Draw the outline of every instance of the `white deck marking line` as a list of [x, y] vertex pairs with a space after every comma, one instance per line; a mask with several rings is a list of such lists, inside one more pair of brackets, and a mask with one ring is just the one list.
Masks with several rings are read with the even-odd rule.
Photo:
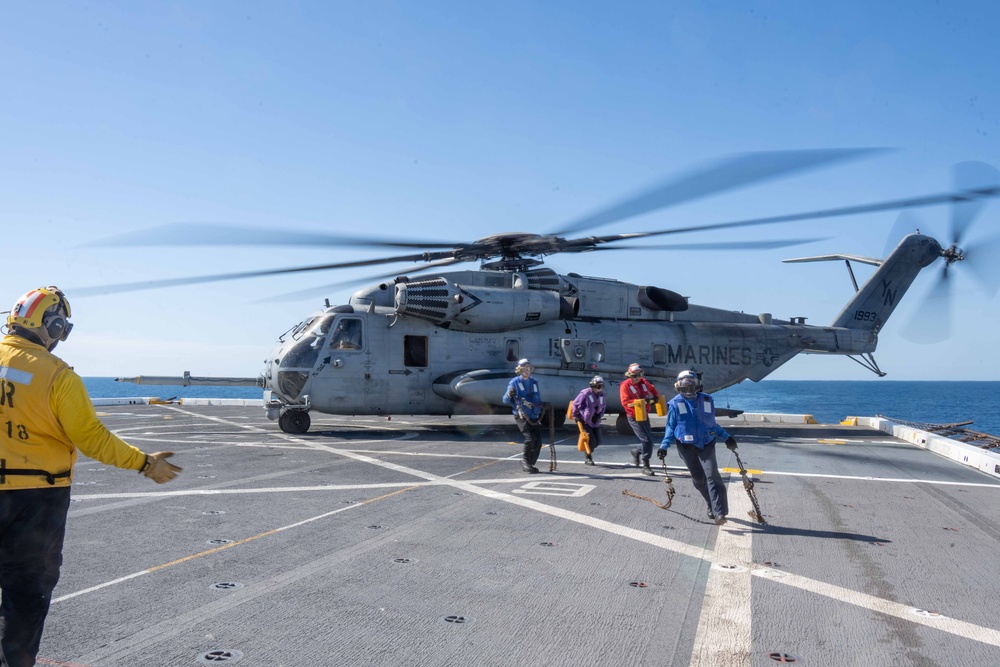
[[[514, 504], [678, 553], [711, 562], [713, 555], [712, 551], [584, 515], [509, 494], [479, 488], [472, 483], [444, 478], [432, 474], [345, 451], [279, 434], [287, 440], [415, 476], [430, 481], [440, 482], [485, 497]], [[917, 623], [959, 636], [1000, 647], [1000, 631], [943, 616], [922, 617], [912, 613], [913, 608], [852, 590], [765, 567], [753, 566], [750, 573], [834, 599]], [[169, 406], [165, 406], [193, 417], [214, 421], [249, 430], [274, 435], [271, 431], [248, 425], [239, 424], [211, 416], [198, 414]], [[285, 527], [281, 530], [310, 522], [358, 505], [344, 508]], [[89, 589], [93, 590], [149, 573], [144, 571]]]
[[770, 475], [800, 477], [828, 478], [835, 479], [865, 481], [904, 483], [915, 483], [939, 485], [979, 487], [1000, 489], [1000, 485], [987, 483], [962, 482], [924, 479], [889, 478], [879, 477], [857, 476], [840, 475], [813, 473], [807, 473], [776, 471], [763, 470], [762, 475]]
[[[86, 494], [73, 493], [73, 499], [81, 501], [96, 500], [121, 500], [137, 498], [163, 498], [193, 496], [232, 495], [245, 495], [292, 492], [360, 490], [369, 489], [394, 488], [421, 486], [452, 486], [452, 475], [439, 481], [411, 482], [395, 482], [351, 484], [281, 487], [270, 487], [239, 489], [193, 489], [174, 491], [124, 492]], [[525, 484], [525, 478], [521, 476], [507, 478], [488, 478], [475, 480], [474, 484]], [[558, 481], [586, 481], [595, 479], [594, 475], [560, 475]], [[620, 480], [643, 479], [637, 472], [627, 476], [621, 475], [599, 475], [598, 478]]]
[[[196, 554], [192, 554], [168, 563], [162, 564], [78, 591], [51, 599], [50, 603], [57, 603], [143, 576], [192, 559], [220, 551], [313, 522], [334, 515], [369, 504], [387, 496], [382, 496], [361, 502], [299, 521], [285, 526], [270, 530]], [[393, 495], [401, 491], [396, 491], [387, 495]]]
[[758, 566], [751, 570], [751, 574], [835, 600], [910, 622], [916, 623], [958, 636], [994, 646], [1000, 647], [1000, 630], [977, 625], [942, 615], [938, 616], [922, 616], [915, 613], [915, 608], [857, 591], [777, 570]]
[[316, 491], [334, 491], [409, 487], [438, 485], [434, 482], [428, 482], [416, 483], [412, 482], [329, 485], [290, 487], [271, 487], [247, 489], [195, 489], [176, 491], [154, 492], [130, 492], [95, 494], [73, 494], [73, 499], [86, 500], [110, 500], [114, 499], [197, 496], [232, 495], [257, 494]]
[[[141, 441], [165, 443], [190, 444], [198, 445], [219, 446], [248, 446], [247, 443], [235, 441], [229, 441], [221, 439], [209, 439], [171, 438], [159, 436], [142, 436], [127, 434], [116, 433], [119, 437], [127, 441]], [[272, 446], [278, 448], [291, 448], [291, 446], [283, 444], [258, 444], [249, 446], [267, 447]]]
[[[738, 530], [729, 531], [725, 525], [719, 529], [713, 556], [713, 564], [710, 569], [690, 663], [691, 667], [714, 667], [718, 665], [734, 666], [751, 664], [751, 604], [752, 530], [744, 530], [744, 525], [737, 525]], [[731, 476], [727, 488], [731, 516], [743, 518], [752, 508], [739, 476]]]

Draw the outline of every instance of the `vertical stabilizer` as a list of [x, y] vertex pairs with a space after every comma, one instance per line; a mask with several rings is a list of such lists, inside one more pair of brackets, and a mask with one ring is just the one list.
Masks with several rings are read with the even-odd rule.
[[931, 237], [919, 234], [912, 234], [905, 237], [833, 321], [832, 326], [868, 330], [876, 334], [880, 331], [919, 272], [940, 257], [942, 250], [940, 244]]

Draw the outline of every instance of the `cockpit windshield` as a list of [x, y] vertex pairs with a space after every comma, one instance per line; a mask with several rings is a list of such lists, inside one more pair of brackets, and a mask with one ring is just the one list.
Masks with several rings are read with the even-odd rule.
[[301, 322], [291, 330], [291, 338], [296, 341], [305, 336], [325, 336], [328, 332], [334, 317], [333, 315], [322, 315], [320, 316], [312, 316]]
[[291, 336], [295, 341], [281, 359], [280, 364], [282, 368], [296, 367], [301, 368], [312, 368], [325, 344], [334, 318], [333, 314], [309, 318], [294, 329]]

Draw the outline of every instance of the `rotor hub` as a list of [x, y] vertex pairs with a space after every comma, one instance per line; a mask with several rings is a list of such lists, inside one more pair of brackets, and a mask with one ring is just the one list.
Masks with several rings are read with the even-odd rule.
[[949, 266], [955, 262], [965, 260], [964, 252], [953, 243], [950, 247], [941, 251], [941, 255]]

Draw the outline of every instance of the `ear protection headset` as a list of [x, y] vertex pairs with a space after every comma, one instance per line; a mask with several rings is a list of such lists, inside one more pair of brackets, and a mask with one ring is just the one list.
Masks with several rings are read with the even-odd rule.
[[49, 342], [66, 340], [74, 326], [67, 321], [71, 314], [69, 302], [58, 287], [50, 286], [29, 291], [18, 300], [10, 312], [7, 321], [8, 328], [19, 327], [36, 333], [47, 338]]
[[47, 313], [43, 316], [42, 325], [50, 339], [54, 340], [65, 341], [68, 337], [74, 325], [68, 322], [67, 318], [60, 311], [53, 313]]

